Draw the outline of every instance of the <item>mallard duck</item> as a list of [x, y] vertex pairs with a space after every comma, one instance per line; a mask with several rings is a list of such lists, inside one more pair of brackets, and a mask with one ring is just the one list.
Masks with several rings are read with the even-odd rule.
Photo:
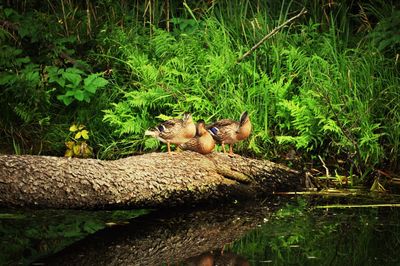
[[168, 153], [171, 154], [170, 144], [175, 144], [177, 145], [185, 143], [196, 135], [196, 126], [193, 121], [191, 114], [185, 113], [182, 119], [174, 119], [168, 120], [158, 125], [153, 129], [145, 131], [145, 134], [154, 137], [167, 144]]
[[209, 131], [217, 143], [222, 144], [223, 152], [226, 153], [225, 144], [229, 144], [230, 148], [228, 153], [233, 154], [233, 144], [239, 141], [246, 139], [250, 135], [252, 127], [250, 119], [248, 115], [247, 110], [241, 114], [239, 121], [234, 121], [230, 119], [224, 119], [216, 122], [206, 127]]
[[196, 136], [187, 142], [178, 146], [184, 150], [190, 150], [203, 154], [207, 154], [213, 151], [213, 150], [215, 146], [215, 142], [209, 131], [206, 130], [205, 121], [203, 120], [199, 120], [196, 127]]

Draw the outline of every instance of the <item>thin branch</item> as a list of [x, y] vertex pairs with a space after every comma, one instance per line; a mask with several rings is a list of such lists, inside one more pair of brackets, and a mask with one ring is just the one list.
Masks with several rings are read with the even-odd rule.
[[303, 15], [307, 13], [307, 12], [304, 7], [297, 15], [284, 22], [284, 23], [274, 28], [271, 32], [266, 35], [256, 44], [248, 51], [242, 56], [238, 59], [237, 58], [237, 63], [239, 63], [244, 59], [253, 53], [254, 51], [255, 50], [268, 39], [274, 35], [281, 29], [296, 19]]
[[323, 160], [319, 154], [318, 157], [322, 163], [324, 168], [325, 168], [326, 172], [327, 181], [330, 177], [330, 175], [329, 170], [326, 165], [324, 161]]

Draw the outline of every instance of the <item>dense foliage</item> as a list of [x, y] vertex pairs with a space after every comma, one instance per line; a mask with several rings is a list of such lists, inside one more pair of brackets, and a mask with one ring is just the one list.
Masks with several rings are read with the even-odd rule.
[[[145, 1], [141, 3], [122, 0], [73, 1], [67, 0], [52, 2], [8, 0], [0, 9], [1, 68], [0, 81], [0, 152], [64, 155], [66, 148], [64, 143], [71, 139], [69, 129], [72, 124], [84, 124], [91, 134], [89, 144], [98, 158], [110, 159], [156, 149], [160, 146], [156, 140], [143, 138], [144, 131], [166, 117], [175, 117], [190, 111], [196, 119], [204, 119], [209, 122], [222, 118], [237, 119], [242, 111], [248, 110], [255, 128], [249, 140], [236, 146], [238, 153], [274, 159], [293, 157], [315, 164], [320, 162], [317, 156], [336, 167], [337, 162], [344, 161], [348, 172], [373, 179], [373, 170], [385, 167], [397, 168], [400, 152], [399, 35], [400, 11], [396, 5], [387, 1], [328, 1], [306, 0], [295, 2], [238, 0], [234, 1]], [[262, 44], [250, 57], [238, 63], [237, 59], [274, 28], [295, 14], [304, 7], [309, 13]]]

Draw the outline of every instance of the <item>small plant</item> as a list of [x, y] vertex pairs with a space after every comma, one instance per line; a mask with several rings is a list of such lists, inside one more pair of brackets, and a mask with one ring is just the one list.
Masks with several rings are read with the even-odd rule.
[[97, 89], [101, 88], [108, 84], [108, 81], [100, 76], [100, 74], [91, 74], [87, 76], [87, 74], [81, 70], [73, 67], [65, 69], [59, 68], [52, 66], [46, 68], [49, 77], [48, 82], [57, 85], [57, 87], [61, 87], [56, 91], [61, 92], [57, 95], [57, 99], [63, 102], [67, 106], [75, 100], [88, 102], [89, 103], [92, 96], [96, 93]]
[[[87, 140], [89, 139], [89, 131], [85, 129], [85, 125], [79, 125], [73, 124], [69, 129], [70, 132], [69, 141], [65, 142], [65, 145], [67, 149], [64, 156], [66, 157], [70, 157], [85, 158], [91, 157], [93, 155], [93, 151], [92, 147], [89, 146], [86, 141]], [[74, 136], [73, 137], [70, 135], [74, 134]]]

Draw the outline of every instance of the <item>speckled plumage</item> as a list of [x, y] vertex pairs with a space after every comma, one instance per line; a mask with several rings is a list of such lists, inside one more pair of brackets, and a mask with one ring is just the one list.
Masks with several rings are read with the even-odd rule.
[[149, 135], [158, 139], [162, 142], [167, 143], [168, 153], [170, 153], [170, 144], [175, 144], [177, 145], [185, 143], [196, 135], [196, 126], [193, 122], [192, 116], [189, 114], [185, 114], [182, 119], [174, 119], [168, 120], [156, 126], [154, 129], [148, 130], [145, 133], [145, 135]]
[[243, 112], [240, 117], [240, 121], [235, 121], [230, 119], [226, 119], [220, 120], [214, 123], [207, 126], [207, 129], [211, 134], [214, 139], [217, 143], [222, 145], [223, 151], [226, 152], [224, 144], [229, 144], [230, 148], [230, 153], [233, 154], [233, 145], [239, 141], [246, 139], [250, 135], [252, 127], [249, 117], [247, 112]]

